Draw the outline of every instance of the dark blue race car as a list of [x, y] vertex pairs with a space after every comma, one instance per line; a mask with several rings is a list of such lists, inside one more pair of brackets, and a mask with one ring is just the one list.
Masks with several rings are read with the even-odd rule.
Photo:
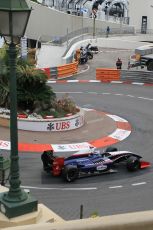
[[85, 176], [96, 175], [100, 174], [105, 173], [115, 172], [114, 167], [120, 164], [124, 164], [126, 167], [128, 171], [135, 171], [141, 169], [146, 168], [150, 166], [149, 162], [142, 161], [142, 157], [141, 156], [131, 152], [127, 151], [118, 151], [117, 148], [113, 147], [109, 147], [102, 153], [99, 151], [94, 149], [94, 150], [84, 153], [83, 154], [79, 152], [70, 156], [65, 158], [63, 157], [56, 157], [54, 156], [52, 151], [46, 151], [41, 155], [42, 163], [43, 161], [44, 170], [51, 173], [54, 176], [62, 176], [66, 181], [70, 182], [74, 181], [78, 178]]

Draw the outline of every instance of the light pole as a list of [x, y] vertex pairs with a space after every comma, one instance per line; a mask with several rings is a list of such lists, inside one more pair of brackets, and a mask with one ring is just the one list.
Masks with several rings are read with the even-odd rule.
[[95, 38], [95, 22], [96, 16], [96, 12], [97, 11], [93, 10], [93, 38]]
[[18, 139], [17, 116], [17, 92], [16, 69], [16, 58], [17, 54], [15, 42], [16, 38], [20, 38], [24, 36], [24, 35], [29, 18], [31, 11], [25, 0], [0, 0], [0, 35], [5, 37], [5, 40], [9, 39], [10, 42], [8, 51], [9, 57], [9, 62], [10, 84], [10, 138], [11, 142], [10, 163], [10, 177], [9, 182], [10, 184], [9, 191], [1, 194], [0, 197], [0, 210], [6, 217], [11, 218], [26, 214], [37, 210], [37, 200], [29, 195], [25, 191], [21, 189], [20, 185], [21, 183], [20, 178], [19, 167], [18, 144]]

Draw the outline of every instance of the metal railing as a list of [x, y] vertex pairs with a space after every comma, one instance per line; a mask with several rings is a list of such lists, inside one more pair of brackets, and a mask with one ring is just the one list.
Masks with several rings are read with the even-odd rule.
[[151, 71], [147, 71], [131, 70], [121, 70], [121, 75], [120, 80], [122, 81], [137, 82], [144, 83], [153, 84], [153, 72]]
[[[55, 45], [62, 45], [62, 43], [66, 42], [70, 43], [70, 40], [74, 40], [78, 38], [76, 37], [80, 37], [86, 35], [92, 36], [93, 34], [93, 28], [92, 26], [90, 27], [85, 27], [66, 34], [63, 36], [57, 36], [41, 35], [39, 39], [39, 41], [44, 42], [50, 42]], [[110, 28], [110, 35], [125, 34], [134, 34], [134, 32], [135, 32], [133, 27], [123, 28], [125, 27], [122, 27], [118, 28]], [[95, 28], [95, 33], [96, 37], [105, 36], [106, 34], [106, 30], [105, 28], [99, 29], [101, 28]]]

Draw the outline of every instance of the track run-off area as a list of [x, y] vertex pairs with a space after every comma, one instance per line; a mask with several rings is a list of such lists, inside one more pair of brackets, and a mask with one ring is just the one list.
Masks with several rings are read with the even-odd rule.
[[[66, 93], [73, 99], [78, 106], [108, 113], [116, 115], [128, 121], [132, 127], [131, 134], [125, 139], [114, 145], [120, 150], [128, 150], [139, 154], [147, 161], [151, 162], [151, 167], [145, 170], [137, 171], [133, 173], [128, 173], [124, 166], [119, 167], [117, 173], [109, 174], [105, 174], [98, 176], [88, 177], [76, 180], [74, 183], [64, 183], [61, 178], [52, 177], [44, 172], [41, 160], [41, 153], [20, 152], [20, 170], [22, 185], [24, 189], [30, 189], [32, 195], [38, 199], [38, 202], [44, 204], [66, 220], [75, 219], [79, 219], [80, 215], [80, 205], [83, 205], [83, 218], [88, 217], [95, 213], [101, 216], [123, 213], [149, 210], [153, 209], [153, 159], [153, 86], [147, 86], [140, 83], [126, 84], [104, 84], [99, 82], [95, 82], [95, 69], [100, 67], [103, 68], [114, 68], [117, 57], [121, 57], [123, 64], [123, 68], [127, 67], [128, 58], [133, 52], [132, 48], [128, 50], [108, 49], [102, 49], [101, 53], [94, 56], [93, 60], [89, 61], [89, 68], [81, 74], [76, 75], [72, 80], [80, 80], [83, 82], [71, 82], [67, 83], [64, 81], [60, 83], [48, 83], [59, 98]], [[84, 137], [86, 138], [87, 133], [84, 133]], [[33, 132], [34, 140], [36, 134]], [[50, 137], [50, 144], [53, 142]], [[91, 83], [87, 81], [92, 80]]]
[[[98, 176], [88, 177], [79, 179], [72, 183], [64, 183], [61, 178], [53, 177], [43, 171], [41, 159], [39, 153], [20, 153], [20, 166], [22, 185], [25, 189], [30, 189], [31, 193], [41, 202], [65, 219], [78, 219], [80, 214], [80, 205], [84, 206], [83, 216], [88, 217], [95, 212], [100, 216], [139, 211], [150, 210], [153, 208], [153, 198], [152, 194], [153, 188], [153, 171], [152, 166], [148, 169], [130, 173], [122, 166], [117, 168], [118, 172], [111, 174], [105, 174]], [[132, 132], [127, 138], [115, 145], [119, 150], [128, 150], [140, 154], [146, 161], [150, 161], [153, 165], [153, 101], [153, 87], [130, 84], [114, 84], [90, 83], [75, 83], [62, 84], [54, 84], [48, 83], [56, 93], [59, 98], [66, 93], [75, 101], [78, 106], [97, 110], [117, 115], [128, 121], [132, 127]]]

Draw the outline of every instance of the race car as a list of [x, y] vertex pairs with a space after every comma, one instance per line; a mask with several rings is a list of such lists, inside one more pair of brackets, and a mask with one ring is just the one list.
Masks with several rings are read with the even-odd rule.
[[68, 182], [72, 182], [81, 177], [89, 175], [99, 175], [97, 174], [116, 172], [116, 170], [114, 170], [114, 166], [118, 166], [120, 164], [124, 164], [128, 171], [132, 172], [137, 170], [146, 168], [150, 166], [150, 163], [142, 160], [142, 158], [140, 155], [127, 151], [120, 151], [115, 147], [109, 147], [102, 153], [98, 150], [94, 148], [91, 150], [84, 153], [80, 153], [80, 152], [74, 154], [68, 157], [55, 157], [52, 150], [46, 151], [45, 150], [41, 156], [41, 159], [43, 163], [43, 167], [45, 171], [50, 173], [54, 176], [62, 176], [63, 179]]

